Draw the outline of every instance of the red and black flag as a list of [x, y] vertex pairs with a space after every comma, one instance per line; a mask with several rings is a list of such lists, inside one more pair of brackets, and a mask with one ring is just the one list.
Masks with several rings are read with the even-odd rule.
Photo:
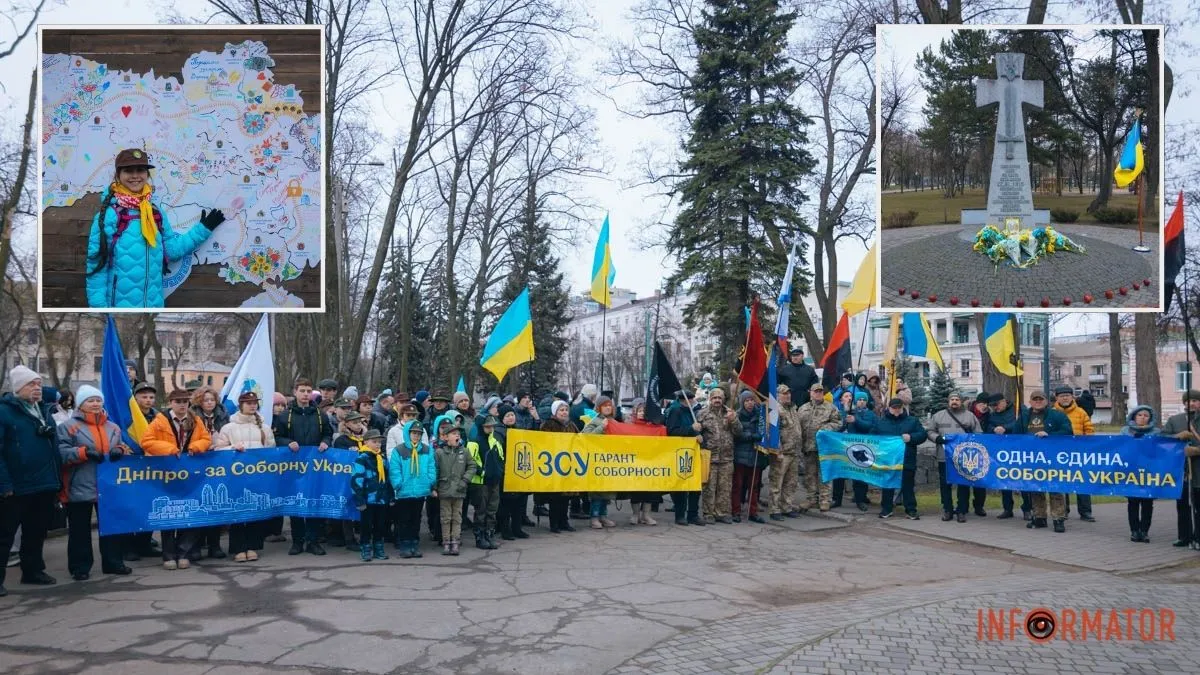
[[843, 311], [820, 364], [823, 369], [822, 382], [826, 391], [831, 392], [838, 386], [841, 374], [852, 369], [852, 354], [849, 336], [849, 315]]
[[1164, 311], [1169, 311], [1171, 306], [1176, 287], [1176, 278], [1184, 265], [1185, 255], [1184, 230], [1183, 192], [1180, 191], [1174, 210], [1167, 223], [1164, 233], [1164, 271], [1165, 277], [1164, 290], [1165, 294]]
[[737, 371], [737, 379], [746, 385], [762, 393], [764, 389], [764, 380], [767, 369], [768, 352], [763, 339], [763, 332], [758, 320], [758, 303], [756, 300], [752, 305], [746, 337]]
[[665, 418], [660, 403], [664, 398], [673, 400], [676, 396], [676, 392], [683, 388], [674, 371], [660, 343], [655, 340], [653, 358], [646, 395], [645, 417], [647, 421], [657, 424], [663, 424]]

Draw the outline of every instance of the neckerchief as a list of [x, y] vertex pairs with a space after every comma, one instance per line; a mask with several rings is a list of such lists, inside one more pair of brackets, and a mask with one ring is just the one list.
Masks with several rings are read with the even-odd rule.
[[358, 452], [363, 453], [368, 453], [373, 454], [375, 458], [379, 481], [384, 481], [386, 476], [383, 456], [381, 451], [373, 449], [351, 436], [352, 440], [355, 440], [358, 444]]
[[141, 231], [150, 249], [156, 246], [156, 230], [150, 198], [152, 190], [149, 184], [143, 184], [142, 190], [136, 193], [131, 191], [118, 182], [113, 182], [112, 190], [119, 205], [124, 208], [139, 208]]

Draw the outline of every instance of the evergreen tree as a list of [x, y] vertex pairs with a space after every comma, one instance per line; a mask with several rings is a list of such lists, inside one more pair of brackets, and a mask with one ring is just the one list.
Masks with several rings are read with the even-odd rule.
[[929, 384], [927, 395], [928, 404], [927, 411], [931, 414], [946, 408], [949, 395], [957, 390], [957, 385], [946, 368], [936, 368]]
[[385, 276], [378, 303], [380, 320], [378, 325], [380, 353], [387, 354], [383, 376], [386, 385], [398, 390], [413, 390], [433, 385], [434, 341], [433, 315], [403, 255], [395, 255]]
[[897, 359], [897, 377], [907, 384], [912, 394], [912, 402], [909, 408], [909, 413], [914, 416], [921, 417], [927, 412], [928, 394], [925, 384], [916, 366], [909, 355], [901, 353]]
[[[668, 294], [683, 288], [695, 293], [695, 301], [685, 309], [685, 321], [691, 328], [706, 327], [719, 337], [719, 372], [727, 372], [741, 347], [745, 332], [744, 308], [755, 295], [752, 289], [776, 287], [786, 264], [786, 244], [808, 229], [798, 210], [805, 199], [799, 185], [816, 164], [804, 147], [807, 141], [804, 129], [811, 122], [789, 99], [801, 79], [786, 57], [787, 36], [796, 19], [796, 13], [782, 11], [778, 0], [706, 0], [702, 19], [692, 34], [698, 50], [697, 69], [685, 96], [695, 111], [680, 173], [687, 177], [675, 186], [682, 206], [665, 243], [678, 262], [678, 269], [667, 280]], [[794, 279], [793, 294], [802, 295], [808, 291], [809, 277], [802, 247]]]
[[[567, 349], [566, 326], [570, 320], [568, 313], [569, 293], [560, 269], [560, 259], [552, 253], [549, 226], [538, 217], [539, 203], [535, 184], [530, 184], [521, 220], [522, 228], [513, 233], [510, 242], [514, 265], [502, 294], [499, 312], [503, 312], [525, 287], [529, 288], [535, 357], [534, 361], [515, 368], [506, 377], [505, 389], [509, 391], [528, 391], [531, 395], [555, 390], [558, 380], [557, 373], [559, 364]], [[486, 382], [493, 382], [491, 373], [483, 375]]]

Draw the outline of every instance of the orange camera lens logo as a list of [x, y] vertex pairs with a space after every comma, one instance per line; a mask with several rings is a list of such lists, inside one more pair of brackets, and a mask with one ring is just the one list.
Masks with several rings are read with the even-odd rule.
[[1173, 608], [1066, 608], [1054, 609], [1039, 607], [1029, 610], [1014, 608], [977, 609], [977, 639], [981, 641], [1004, 641], [1026, 639], [1036, 644], [1044, 644], [1053, 640], [1068, 641], [1175, 641], [1175, 615]]

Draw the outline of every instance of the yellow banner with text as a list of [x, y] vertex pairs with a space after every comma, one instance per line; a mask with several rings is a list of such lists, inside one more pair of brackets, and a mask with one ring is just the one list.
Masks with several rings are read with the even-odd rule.
[[676, 492], [701, 490], [701, 454], [696, 438], [557, 433], [509, 430], [504, 491], [514, 492]]

